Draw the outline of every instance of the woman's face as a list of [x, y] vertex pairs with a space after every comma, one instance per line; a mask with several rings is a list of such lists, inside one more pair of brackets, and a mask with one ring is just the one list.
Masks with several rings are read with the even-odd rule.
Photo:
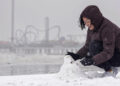
[[91, 20], [85, 17], [83, 17], [84, 24], [91, 30], [94, 30], [94, 25], [91, 24]]

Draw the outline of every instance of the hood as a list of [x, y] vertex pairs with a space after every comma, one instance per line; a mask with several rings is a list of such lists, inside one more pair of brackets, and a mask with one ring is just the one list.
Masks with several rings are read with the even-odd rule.
[[93, 5], [89, 5], [91, 6], [86, 7], [83, 11], [80, 16], [80, 22], [82, 30], [84, 27], [85, 29], [85, 25], [82, 18], [85, 17], [91, 20], [91, 22], [94, 26], [95, 27], [94, 31], [97, 31], [100, 27], [104, 18], [103, 18], [102, 14], [97, 6]]

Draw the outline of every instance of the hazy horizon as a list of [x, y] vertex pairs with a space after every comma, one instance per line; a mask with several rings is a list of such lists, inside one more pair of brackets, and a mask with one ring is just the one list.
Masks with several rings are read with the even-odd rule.
[[[75, 34], [73, 35], [82, 34], [86, 32], [84, 31], [82, 32], [78, 26], [78, 22], [79, 16], [83, 9], [87, 6], [92, 4], [98, 6], [105, 17], [106, 17], [112, 21], [119, 26], [120, 26], [120, 21], [119, 23], [120, 17], [120, 13], [118, 10], [120, 7], [119, 2], [120, 4], [120, 1], [110, 0], [72, 0], [15, 0], [15, 27], [14, 25], [15, 30], [20, 29], [24, 30], [27, 25], [32, 25], [41, 30], [43, 30], [45, 27], [45, 18], [48, 17], [49, 17], [50, 21], [50, 27], [54, 26], [55, 25], [60, 25], [61, 29], [61, 36], [66, 36], [70, 34]], [[13, 0], [0, 0], [0, 42], [1, 40], [6, 41], [10, 41], [11, 35], [11, 1]], [[54, 40], [57, 34], [57, 30], [51, 30], [50, 33], [51, 36], [49, 37]], [[40, 36], [38, 37], [43, 37], [44, 36]], [[114, 7], [113, 5], [114, 3]], [[37, 38], [39, 39], [41, 38]]]

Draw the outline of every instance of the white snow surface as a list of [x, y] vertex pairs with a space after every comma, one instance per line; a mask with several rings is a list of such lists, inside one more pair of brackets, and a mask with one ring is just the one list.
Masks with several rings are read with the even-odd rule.
[[[76, 61], [73, 61], [73, 59], [68, 55], [67, 54], [64, 58], [64, 62], [60, 69], [59, 73], [53, 74], [47, 74], [31, 75], [26, 75], [10, 76], [0, 76], [0, 86], [120, 86], [120, 73], [118, 73], [116, 78], [110, 77], [106, 77], [102, 78], [99, 76], [103, 73], [101, 71], [93, 70], [94, 71], [88, 70], [87, 69], [93, 69], [91, 68], [95, 66], [86, 67], [82, 66], [79, 61], [80, 60]], [[83, 68], [87, 68], [86, 69], [86, 71], [83, 71]], [[71, 63], [72, 62], [72, 65]]]

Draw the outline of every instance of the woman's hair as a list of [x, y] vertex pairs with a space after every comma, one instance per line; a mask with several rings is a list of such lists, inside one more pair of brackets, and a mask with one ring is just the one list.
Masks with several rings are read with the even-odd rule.
[[79, 20], [80, 26], [82, 30], [86, 27], [85, 26], [84, 22], [82, 18], [84, 17], [80, 16]]

